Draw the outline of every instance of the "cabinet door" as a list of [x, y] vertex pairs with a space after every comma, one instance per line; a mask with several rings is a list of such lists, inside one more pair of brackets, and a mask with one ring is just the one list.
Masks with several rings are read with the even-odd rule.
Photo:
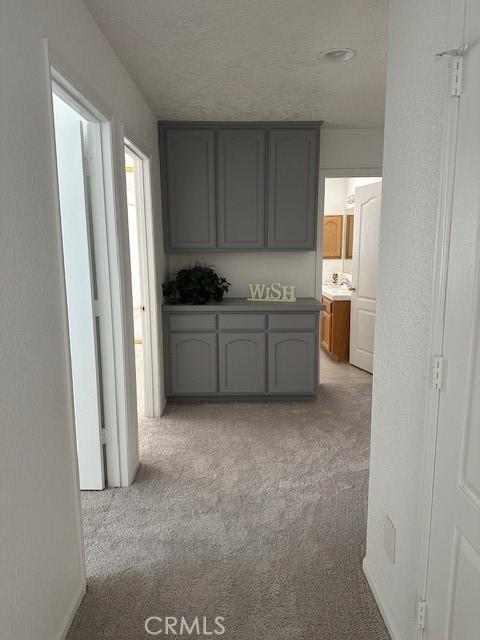
[[229, 395], [238, 394], [265, 394], [265, 333], [244, 333], [220, 334], [219, 339], [219, 362], [220, 393]]
[[264, 248], [265, 210], [265, 131], [256, 129], [224, 129], [217, 132], [217, 181], [218, 247], [228, 249], [257, 249]]
[[164, 142], [166, 158], [163, 169], [166, 173], [164, 182], [166, 207], [165, 215], [169, 248], [175, 250], [188, 250], [213, 249], [216, 245], [215, 216], [215, 186], [214, 131], [206, 129], [166, 129]]
[[328, 215], [324, 217], [323, 236], [323, 259], [340, 259], [342, 256], [343, 221], [343, 215]]
[[171, 395], [189, 395], [216, 394], [218, 389], [217, 380], [217, 337], [215, 333], [180, 333], [170, 335], [170, 387]]
[[269, 379], [269, 394], [310, 394], [315, 393], [316, 381], [316, 371], [315, 358], [316, 354], [315, 343], [315, 333], [269, 333]]
[[317, 211], [318, 169], [318, 131], [313, 129], [272, 129], [269, 133], [269, 169], [268, 192], [268, 247], [276, 249], [314, 249]]
[[331, 352], [332, 326], [332, 317], [330, 313], [324, 311], [322, 312], [321, 333], [321, 345], [326, 351]]

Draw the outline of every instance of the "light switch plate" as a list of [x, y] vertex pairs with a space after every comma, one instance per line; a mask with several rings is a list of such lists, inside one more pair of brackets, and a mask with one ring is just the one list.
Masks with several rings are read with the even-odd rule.
[[395, 556], [396, 534], [396, 529], [394, 525], [388, 515], [386, 515], [384, 525], [384, 548], [388, 558], [393, 565], [395, 562]]

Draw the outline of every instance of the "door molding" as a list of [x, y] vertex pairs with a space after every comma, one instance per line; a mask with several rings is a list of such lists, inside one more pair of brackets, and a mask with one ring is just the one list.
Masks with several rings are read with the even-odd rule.
[[[447, 283], [452, 216], [459, 114], [459, 98], [448, 96], [446, 81], [445, 86], [445, 125], [442, 146], [437, 222], [432, 285], [432, 294], [431, 335], [429, 352], [432, 371], [434, 357], [443, 354]], [[418, 520], [418, 530], [416, 590], [417, 601], [425, 600], [427, 592], [430, 543], [436, 452], [440, 397], [440, 391], [430, 384], [427, 396], [422, 447], [422, 468], [420, 505]], [[465, 0], [451, 0], [450, 11], [450, 32], [447, 47], [457, 47], [459, 42], [463, 42], [465, 11]], [[424, 636], [423, 629], [416, 629], [416, 640], [421, 640]], [[448, 60], [444, 60], [446, 79], [448, 78]]]
[[[80, 93], [77, 86], [83, 91], [83, 83], [72, 85], [64, 74], [62, 62], [50, 48], [48, 41], [44, 38], [47, 76], [47, 90], [50, 94], [53, 82], [61, 97], [77, 109], [82, 109], [88, 119], [97, 121], [100, 127], [99, 156], [103, 172], [103, 203], [105, 230], [108, 247], [107, 269], [102, 280], [108, 294], [103, 304], [103, 317], [111, 329], [102, 333], [103, 347], [107, 348], [108, 358], [102, 358], [103, 365], [109, 367], [108, 374], [103, 377], [108, 379], [108, 394], [104, 392], [104, 400], [108, 399], [109, 418], [105, 417], [107, 432], [106, 452], [108, 485], [112, 487], [129, 486], [133, 480], [138, 464], [138, 448], [129, 437], [131, 418], [130, 408], [132, 393], [129, 372], [130, 363], [127, 357], [127, 341], [125, 333], [125, 295], [124, 288], [125, 268], [122, 253], [122, 231], [118, 217], [121, 206], [118, 169], [120, 153], [123, 159], [123, 137], [117, 136], [121, 126], [109, 110], [103, 108], [90, 98], [90, 92]], [[56, 161], [53, 147], [52, 158], [54, 180], [56, 177]], [[60, 225], [60, 213], [57, 193], [56, 213]], [[51, 126], [51, 138], [54, 146], [53, 120]], [[69, 350], [68, 333], [65, 349]], [[62, 260], [61, 245], [59, 256]], [[123, 171], [121, 177], [124, 183]]]
[[141, 203], [136, 209], [140, 241], [142, 245], [142, 254], [140, 258], [142, 265], [142, 296], [146, 304], [146, 310], [144, 314], [144, 330], [143, 343], [145, 376], [144, 380], [145, 398], [145, 416], [150, 417], [160, 417], [162, 413], [162, 406], [160, 393], [161, 383], [159, 356], [159, 332], [156, 273], [153, 218], [152, 188], [151, 179], [151, 158], [131, 137], [125, 130], [124, 145], [138, 160], [141, 166], [141, 173], [136, 184]]
[[48, 126], [50, 131], [48, 152], [52, 168], [52, 191], [54, 204], [59, 266], [60, 294], [61, 311], [63, 316], [63, 333], [62, 337], [65, 356], [65, 386], [68, 409], [68, 422], [66, 426], [68, 430], [70, 454], [72, 463], [72, 474], [74, 493], [75, 527], [80, 561], [79, 565], [80, 580], [79, 591], [71, 605], [71, 610], [65, 619], [59, 631], [59, 636], [62, 637], [62, 632], [67, 633], [71, 621], [85, 594], [87, 585], [83, 528], [77, 446], [76, 442], [73, 386], [68, 324], [68, 313], [65, 276], [63, 265], [63, 253], [60, 204], [57, 171], [53, 104], [51, 68], [48, 41], [43, 38], [45, 85], [47, 92]]

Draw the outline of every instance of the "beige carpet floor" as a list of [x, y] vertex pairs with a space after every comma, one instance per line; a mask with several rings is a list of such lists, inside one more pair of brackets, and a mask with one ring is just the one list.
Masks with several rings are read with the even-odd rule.
[[170, 404], [163, 420], [142, 419], [140, 429], [142, 462], [135, 484], [127, 489], [111, 489], [99, 493], [87, 492], [82, 495], [88, 575], [88, 591], [69, 633], [68, 640], [133, 640], [151, 638], [144, 630], [144, 620], [150, 616], [184, 616], [188, 621], [206, 616], [209, 632], [215, 616], [224, 616], [227, 640], [385, 640], [389, 637], [360, 567], [365, 549], [371, 384], [323, 384], [316, 400], [306, 401]]

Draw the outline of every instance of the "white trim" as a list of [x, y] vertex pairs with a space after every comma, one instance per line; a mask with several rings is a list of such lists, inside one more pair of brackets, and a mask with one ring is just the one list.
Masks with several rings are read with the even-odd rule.
[[143, 337], [145, 378], [144, 377], [145, 395], [145, 415], [152, 418], [161, 416], [160, 377], [158, 326], [158, 310], [156, 293], [157, 289], [155, 256], [151, 172], [151, 159], [127, 134], [124, 140], [125, 146], [138, 162], [140, 167], [140, 171], [137, 176], [139, 180], [137, 184], [137, 189], [141, 202], [137, 209], [137, 218], [139, 222], [139, 235], [142, 246], [142, 254], [139, 258], [142, 262], [142, 276], [143, 298], [146, 304], [146, 312], [144, 316], [145, 335]]
[[45, 71], [45, 82], [47, 89], [47, 101], [49, 116], [48, 126], [50, 130], [50, 158], [52, 169], [53, 186], [52, 191], [54, 200], [60, 280], [62, 284], [60, 296], [63, 318], [63, 339], [65, 358], [65, 380], [69, 419], [68, 430], [74, 493], [75, 493], [75, 517], [78, 547], [80, 562], [80, 577], [83, 585], [86, 585], [86, 569], [82, 514], [81, 507], [79, 474], [75, 428], [75, 421], [73, 387], [70, 356], [70, 346], [68, 320], [68, 312], [64, 268], [60, 205], [58, 184], [53, 105], [51, 85], [51, 70], [47, 40], [43, 38]]
[[103, 317], [106, 328], [111, 327], [101, 345], [108, 344], [111, 352], [111, 368], [107, 376], [112, 397], [108, 407], [110, 417], [106, 448], [107, 458], [107, 476], [109, 486], [129, 486], [133, 480], [132, 471], [138, 465], [138, 451], [130, 451], [128, 434], [131, 419], [129, 409], [131, 402], [131, 379], [134, 383], [134, 374], [127, 375], [133, 365], [128, 358], [125, 330], [125, 315], [126, 311], [124, 290], [125, 278], [125, 267], [122, 251], [123, 245], [121, 231], [121, 224], [116, 213], [123, 210], [120, 184], [125, 182], [123, 170], [119, 172], [120, 162], [124, 163], [123, 146], [123, 136], [118, 136], [117, 130], [122, 128], [110, 111], [91, 97], [91, 92], [75, 79], [75, 87], [65, 75], [63, 66], [57, 56], [52, 56], [48, 41], [44, 39], [49, 67], [48, 90], [50, 91], [52, 79], [60, 90], [63, 97], [69, 95], [69, 101], [77, 107], [81, 107], [90, 120], [95, 120], [100, 123], [101, 139], [100, 146], [104, 183], [103, 204], [105, 212], [108, 264], [109, 294]]
[[65, 640], [72, 624], [77, 611], [81, 604], [86, 592], [86, 582], [82, 582], [79, 586], [67, 610], [60, 626], [59, 630], [55, 636], [54, 640]]
[[[444, 136], [442, 146], [439, 199], [432, 285], [432, 312], [430, 350], [430, 360], [433, 366], [434, 357], [443, 353], [446, 295], [453, 201], [459, 107], [459, 97], [448, 97], [448, 74], [445, 68], [445, 101], [446, 107]], [[429, 555], [431, 528], [439, 403], [439, 391], [431, 385], [427, 395], [422, 448], [422, 482], [418, 520], [416, 593], [418, 601], [425, 600], [427, 592]], [[464, 39], [465, 0], [451, 0], [450, 13], [450, 26], [449, 43], [455, 46]], [[424, 630], [418, 629], [416, 633], [416, 640], [421, 640], [424, 636]]]
[[367, 167], [365, 168], [355, 168], [351, 169], [339, 168], [338, 169], [332, 168], [320, 168], [319, 173], [319, 177], [330, 178], [339, 178], [343, 177], [347, 178], [364, 177], [382, 177], [383, 173], [382, 167]]
[[[119, 477], [117, 486], [126, 487], [133, 483], [135, 470], [138, 463], [138, 437], [133, 451], [129, 438], [132, 422], [137, 426], [137, 415], [135, 387], [135, 365], [133, 357], [133, 341], [128, 334], [126, 324], [127, 314], [131, 314], [131, 304], [127, 304], [125, 296], [126, 279], [130, 277], [125, 259], [128, 245], [128, 223], [125, 215], [120, 216], [118, 212], [127, 212], [124, 160], [123, 125], [113, 117], [109, 136], [105, 143], [111, 145], [111, 165], [109, 169], [113, 178], [106, 183], [111, 190], [107, 195], [110, 205], [111, 214], [108, 218], [109, 248], [115, 268], [111, 271], [114, 296], [112, 308], [116, 310], [113, 319], [117, 384], [119, 421], [118, 429], [119, 439], [118, 449], [119, 463]], [[135, 433], [139, 433], [135, 425]]]
[[366, 559], [364, 557], [362, 565], [363, 571], [371, 591], [373, 595], [381, 614], [392, 640], [400, 640], [401, 637], [393, 622], [393, 619], [389, 611], [380, 595], [380, 592], [374, 581]]

